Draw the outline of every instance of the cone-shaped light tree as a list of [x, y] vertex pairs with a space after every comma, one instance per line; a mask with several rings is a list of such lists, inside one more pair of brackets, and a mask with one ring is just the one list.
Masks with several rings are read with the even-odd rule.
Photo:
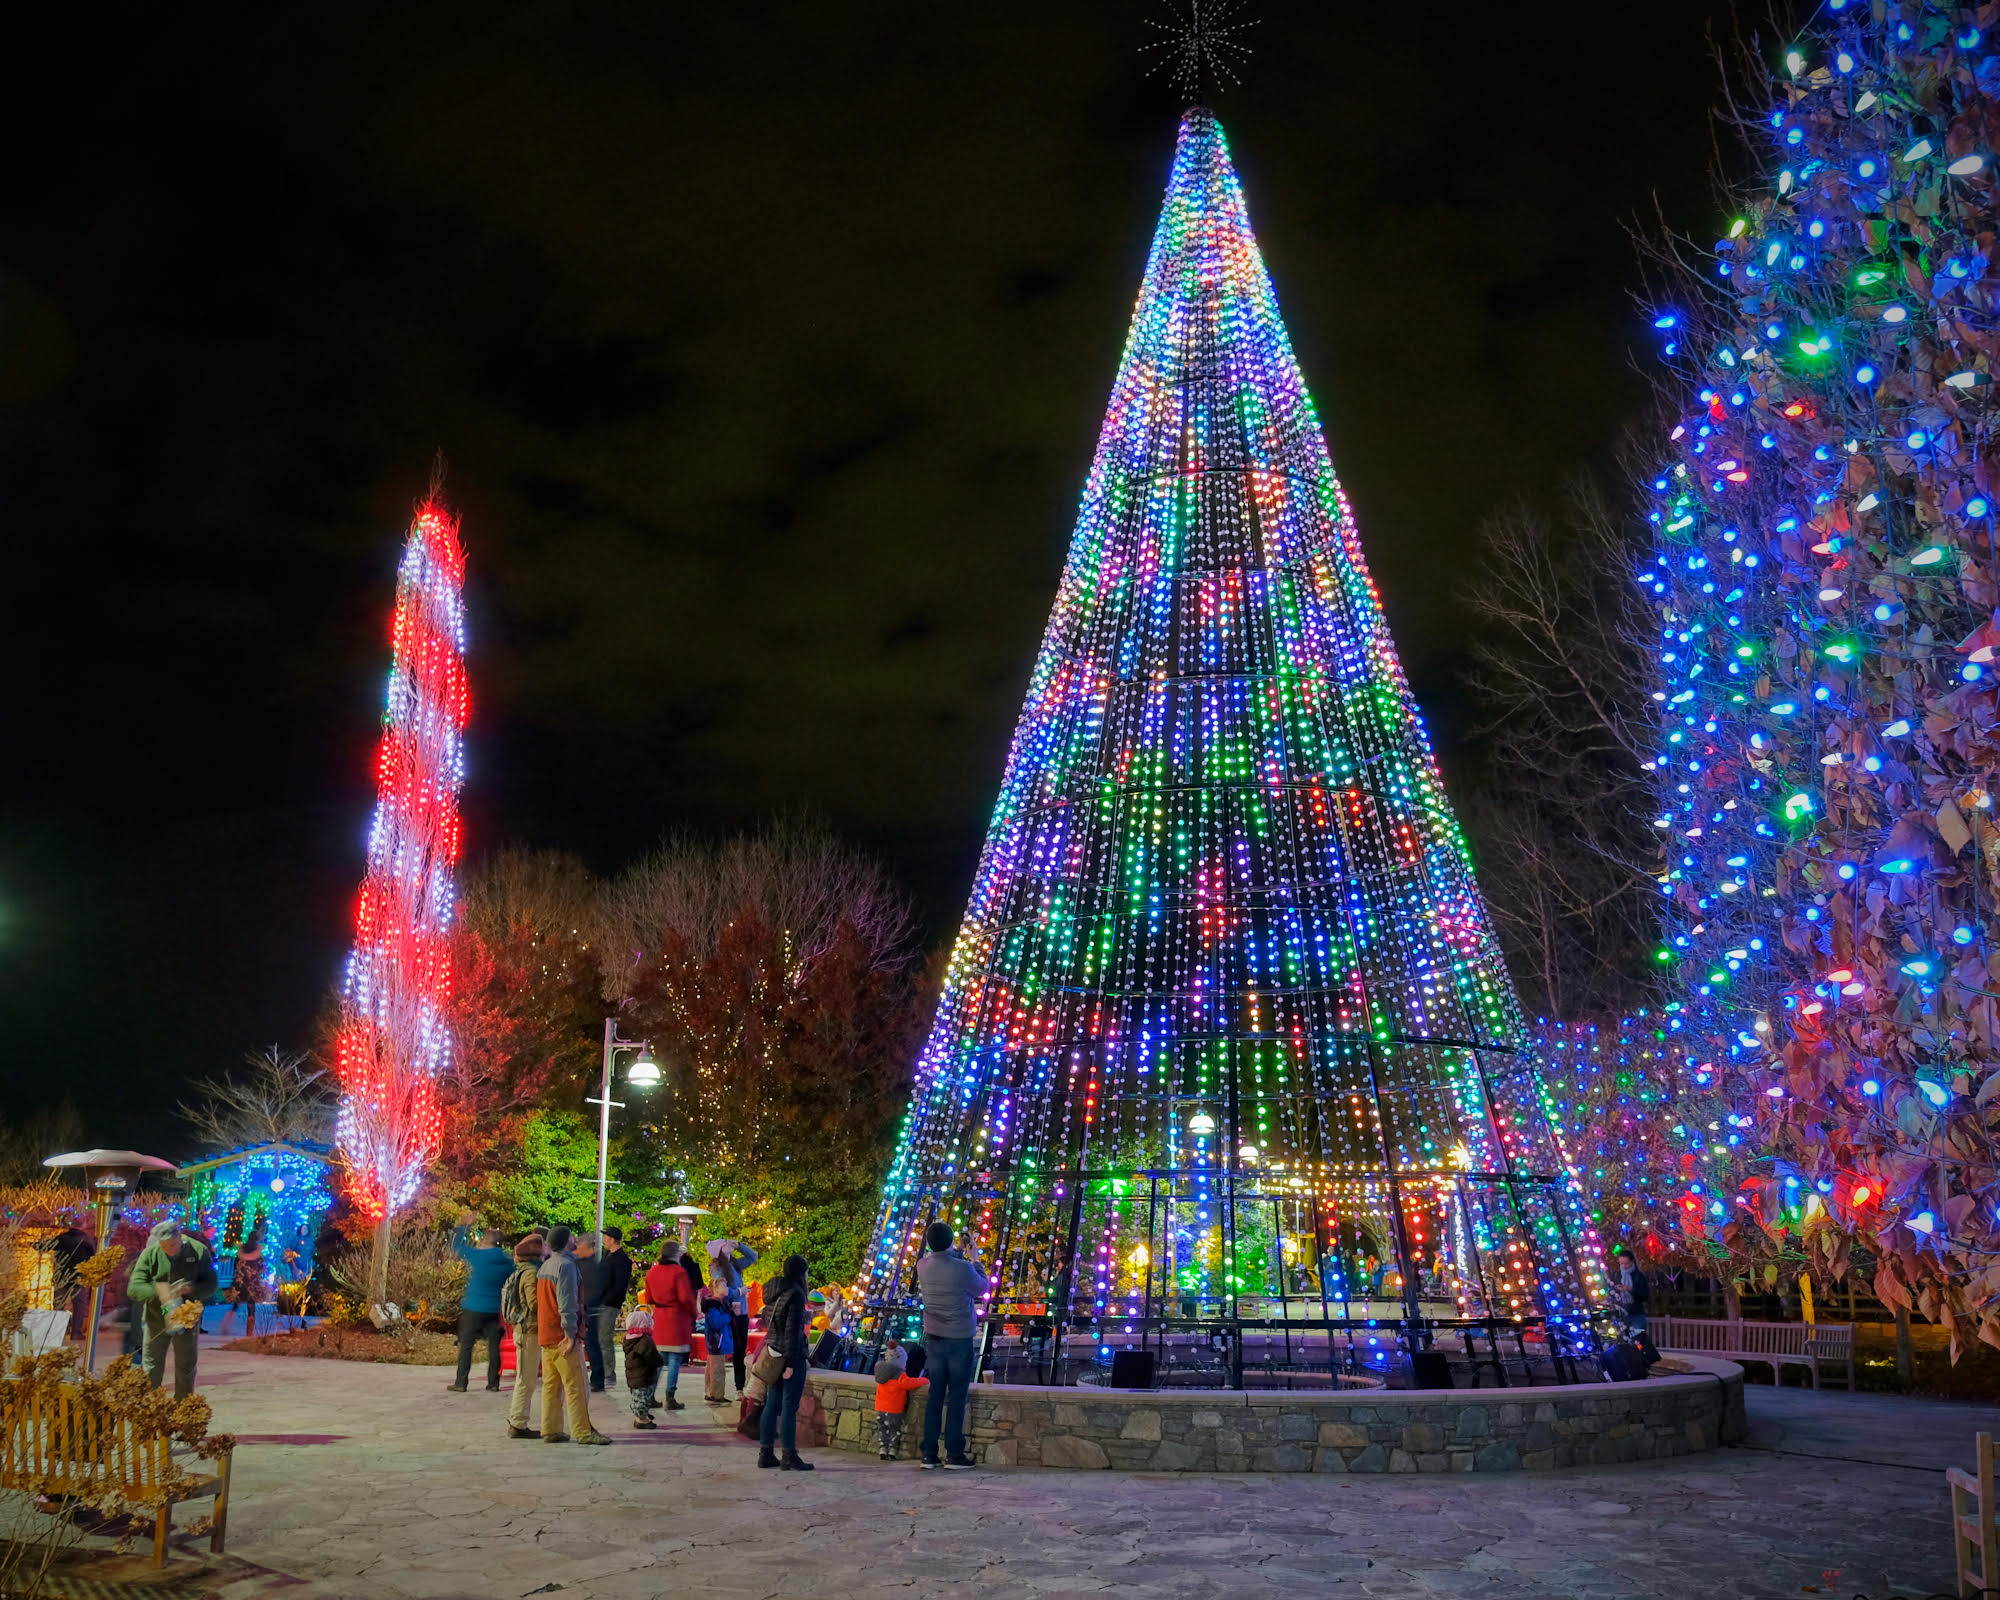
[[401, 565], [392, 626], [393, 656], [376, 767], [378, 802], [368, 837], [366, 873], [356, 909], [356, 937], [342, 988], [336, 1064], [342, 1091], [337, 1140], [350, 1199], [376, 1226], [372, 1294], [379, 1301], [384, 1295], [389, 1230], [394, 1213], [411, 1199], [437, 1146], [440, 1122], [434, 1084], [452, 1055], [447, 1019], [452, 971], [449, 939], [461, 842], [458, 798], [464, 775], [463, 736], [469, 712], [462, 591], [464, 565], [457, 522], [434, 490], [414, 515]]
[[995, 1276], [995, 1316], [1047, 1317], [1104, 1349], [1200, 1328], [1334, 1329], [1495, 1317], [1583, 1334], [1600, 1290], [1596, 1248], [1469, 863], [1258, 251], [1220, 126], [1200, 107], [1185, 114], [1168, 190], [1076, 529], [890, 1175], [862, 1290], [884, 1332], [907, 1317], [925, 1227], [946, 1219]]

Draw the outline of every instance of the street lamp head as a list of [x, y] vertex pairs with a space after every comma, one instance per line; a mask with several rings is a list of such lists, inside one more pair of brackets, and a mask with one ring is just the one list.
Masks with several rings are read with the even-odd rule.
[[661, 1068], [653, 1056], [649, 1045], [645, 1045], [637, 1059], [627, 1068], [626, 1079], [633, 1087], [644, 1088], [657, 1086], [662, 1080]]

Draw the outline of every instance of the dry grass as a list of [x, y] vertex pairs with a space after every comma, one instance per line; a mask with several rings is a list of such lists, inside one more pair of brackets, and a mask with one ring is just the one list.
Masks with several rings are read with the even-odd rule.
[[456, 1364], [457, 1340], [450, 1335], [420, 1330], [387, 1336], [370, 1328], [342, 1327], [320, 1327], [303, 1330], [269, 1333], [226, 1343], [225, 1349], [267, 1355], [425, 1366], [447, 1366]]

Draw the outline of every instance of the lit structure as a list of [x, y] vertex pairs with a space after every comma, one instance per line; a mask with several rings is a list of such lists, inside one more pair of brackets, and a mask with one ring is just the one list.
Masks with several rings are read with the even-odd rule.
[[1725, 1253], [1710, 1235], [1706, 1186], [1716, 1148], [1732, 1153], [1727, 1127], [1712, 1116], [1714, 1096], [1703, 1084], [1702, 1060], [1690, 1048], [1680, 1005], [1657, 1011], [1645, 1009], [1607, 1024], [1536, 1021], [1531, 1030], [1532, 1050], [1547, 1086], [1551, 1112], [1585, 1190], [1591, 1220], [1603, 1246], [1630, 1245], [1645, 1265], [1713, 1272]]
[[1995, 169], [1990, 132], [2000, 111], [2000, 62], [1971, 9], [1827, 0], [1809, 32], [1785, 50], [1762, 110], [1745, 113], [1743, 138], [1759, 168], [1707, 260], [1671, 274], [1656, 312], [1666, 415], [1651, 483], [1657, 551], [1640, 578], [1660, 613], [1656, 822], [1667, 844], [1660, 965], [1681, 1005], [1696, 1081], [1716, 1107], [1685, 1193], [1740, 1253], [1800, 1231], [1835, 1271], [1858, 1236], [1878, 1263], [1877, 1292], [1906, 1302], [1922, 1291], [1961, 1339], [1979, 1319], [2000, 1340], [1995, 1100], [2000, 829], [1991, 813], [2000, 752], [1995, 710], [1996, 556], [1993, 410]]
[[178, 1177], [187, 1183], [185, 1209], [188, 1220], [214, 1241], [218, 1267], [225, 1283], [231, 1282], [237, 1249], [260, 1221], [264, 1224], [264, 1276], [272, 1289], [306, 1282], [314, 1269], [316, 1240], [334, 1199], [329, 1183], [332, 1154], [326, 1147], [309, 1143], [276, 1142], [241, 1147], [181, 1168]]
[[367, 869], [356, 913], [356, 939], [343, 986], [336, 1066], [342, 1090], [336, 1143], [354, 1203], [378, 1226], [411, 1198], [437, 1145], [440, 1125], [434, 1082], [451, 1057], [447, 1019], [452, 971], [448, 936], [454, 913], [454, 872], [462, 849], [458, 798], [464, 775], [463, 735], [469, 712], [462, 591], [464, 564], [456, 520], [433, 492], [415, 513], [401, 566], [392, 629], [393, 658], [377, 764], [378, 803], [368, 838]]
[[1035, 1319], [1088, 1350], [1221, 1339], [1240, 1382], [1243, 1343], [1324, 1365], [1334, 1331], [1402, 1327], [1412, 1348], [1451, 1323], [1547, 1327], [1573, 1348], [1587, 1337], [1599, 1289], [1597, 1250], [1526, 1045], [1522, 1019], [1253, 237], [1220, 127], [1201, 107], [1184, 116], [1168, 191], [1070, 551], [891, 1171], [860, 1294], [877, 1337], [905, 1323], [925, 1226], [946, 1218], [995, 1276], [994, 1319]]

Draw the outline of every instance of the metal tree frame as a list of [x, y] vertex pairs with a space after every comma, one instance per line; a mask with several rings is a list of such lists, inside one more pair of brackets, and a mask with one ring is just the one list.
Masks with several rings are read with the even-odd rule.
[[1019, 1329], [1045, 1382], [1132, 1347], [1221, 1368], [1239, 1386], [1247, 1365], [1326, 1377], [1395, 1344], [1421, 1350], [1446, 1327], [1497, 1338], [1548, 1337], [1552, 1352], [1589, 1343], [1602, 1268], [1504, 966], [1261, 261], [1219, 126], [1199, 107], [1183, 118], [1173, 174], [1062, 582], [1033, 678], [862, 1276], [863, 1332], [872, 1343], [912, 1327], [922, 1233], [947, 1219], [996, 1278], [988, 1325]]

